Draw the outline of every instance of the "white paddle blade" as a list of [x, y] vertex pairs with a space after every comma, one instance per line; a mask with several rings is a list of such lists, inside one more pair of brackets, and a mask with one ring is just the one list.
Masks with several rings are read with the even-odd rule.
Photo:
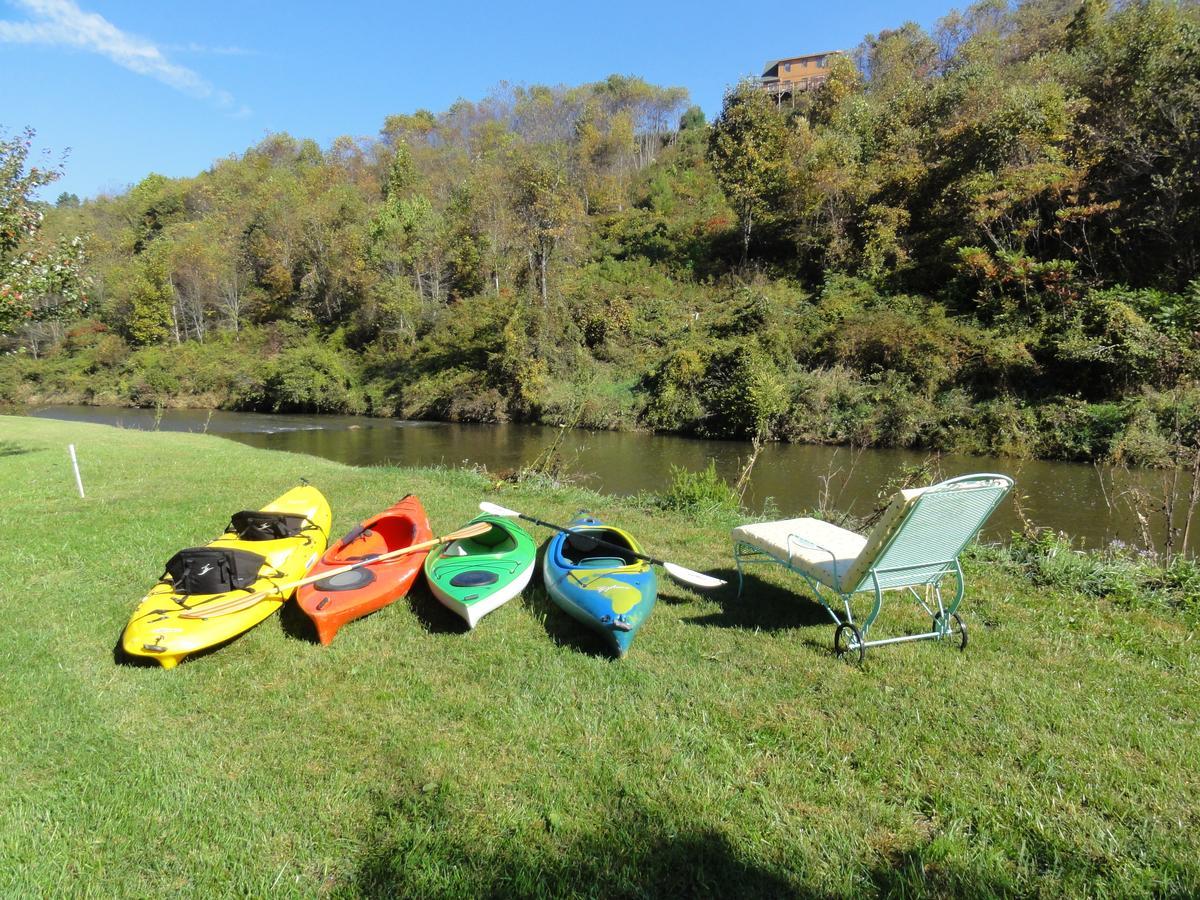
[[479, 509], [483, 512], [492, 515], [509, 518], [520, 518], [519, 512], [485, 501], [479, 503]]
[[685, 568], [672, 562], [664, 562], [663, 565], [668, 574], [675, 580], [687, 585], [703, 590], [710, 590], [727, 584], [724, 580]]

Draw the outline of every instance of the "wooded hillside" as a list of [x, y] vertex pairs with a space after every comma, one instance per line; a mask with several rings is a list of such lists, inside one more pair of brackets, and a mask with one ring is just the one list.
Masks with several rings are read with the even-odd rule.
[[10, 329], [9, 354], [0, 361], [0, 399], [201, 405], [274, 410], [340, 411], [477, 421], [533, 420], [616, 428], [649, 427], [709, 435], [907, 446], [1166, 464], [1200, 424], [1195, 336], [1200, 323], [1200, 16], [1194, 3], [1032, 0], [1016, 5], [989, 1], [950, 15], [929, 33], [914, 25], [867, 37], [818, 90], [781, 107], [751, 82], [733, 88], [712, 125], [681, 89], [621, 76], [577, 87], [502, 86], [482, 101], [388, 117], [376, 138], [339, 138], [328, 149], [281, 133], [191, 179], [148, 176], [123, 194], [79, 203], [64, 195], [34, 240], [48, 242], [84, 234], [91, 282], [86, 320], [27, 321]]

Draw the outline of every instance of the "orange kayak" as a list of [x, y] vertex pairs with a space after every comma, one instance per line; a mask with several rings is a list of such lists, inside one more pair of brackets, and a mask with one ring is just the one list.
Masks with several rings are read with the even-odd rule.
[[[376, 564], [368, 565], [302, 586], [297, 590], [297, 603], [314, 622], [321, 643], [328, 645], [343, 625], [377, 610], [404, 596], [411, 587], [427, 555], [427, 551], [404, 555]], [[392, 507], [362, 523], [333, 545], [309, 571], [310, 576], [428, 540], [433, 537], [425, 510], [416, 495], [408, 495]]]

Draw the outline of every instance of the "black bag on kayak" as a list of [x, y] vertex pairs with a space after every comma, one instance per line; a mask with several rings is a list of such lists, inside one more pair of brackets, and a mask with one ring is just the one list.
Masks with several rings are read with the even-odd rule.
[[244, 589], [257, 580], [260, 570], [267, 560], [261, 555], [237, 549], [212, 547], [195, 547], [179, 551], [167, 562], [164, 577], [169, 576], [176, 593], [187, 594], [215, 594]]
[[239, 539], [249, 541], [273, 540], [298, 536], [302, 530], [307, 520], [304, 516], [286, 514], [274, 512], [246, 510], [233, 514], [227, 532], [236, 533]]

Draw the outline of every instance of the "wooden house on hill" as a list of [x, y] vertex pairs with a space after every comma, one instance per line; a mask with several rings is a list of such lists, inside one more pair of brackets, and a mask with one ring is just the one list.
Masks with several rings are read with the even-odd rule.
[[833, 58], [838, 55], [838, 51], [824, 52], [779, 59], [768, 62], [760, 79], [761, 86], [779, 102], [792, 100], [796, 94], [814, 90], [827, 80]]

